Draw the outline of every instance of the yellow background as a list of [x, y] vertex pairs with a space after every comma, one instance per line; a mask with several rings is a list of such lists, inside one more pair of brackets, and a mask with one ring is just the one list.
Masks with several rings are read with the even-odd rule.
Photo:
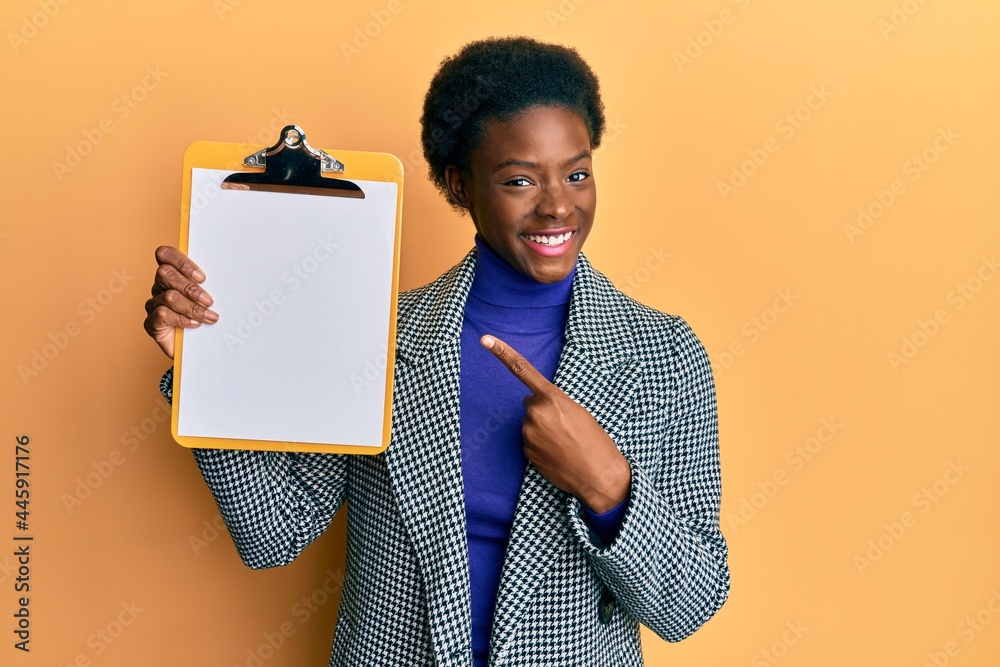
[[[187, 0], [168, 3], [7, 0], [0, 9], [4, 212], [0, 224], [4, 324], [0, 485], [0, 659], [3, 665], [321, 665], [328, 658], [341, 573], [343, 519], [292, 566], [256, 573], [242, 567], [188, 451], [172, 443], [156, 381], [170, 364], [140, 328], [159, 243], [177, 243], [182, 152], [196, 140], [271, 144], [280, 125], [295, 121], [318, 147], [394, 152], [407, 173], [400, 287], [420, 286], [457, 262], [473, 242], [470, 220], [456, 216], [426, 180], [417, 127], [422, 97], [440, 59], [477, 36], [524, 34], [577, 47], [600, 76], [610, 130], [594, 164], [601, 202], [587, 252], [597, 267], [639, 300], [688, 319], [716, 362], [724, 480], [723, 527], [731, 546], [732, 599], [700, 632], [673, 646], [643, 631], [649, 665], [951, 665], [992, 667], [1000, 656], [1000, 570], [997, 566], [998, 378], [998, 204], [1000, 6], [989, 0], [716, 0], [681, 3], [543, 2], [290, 2]], [[31, 437], [31, 654], [14, 650], [14, 438]], [[859, 208], [879, 214], [858, 226]]]

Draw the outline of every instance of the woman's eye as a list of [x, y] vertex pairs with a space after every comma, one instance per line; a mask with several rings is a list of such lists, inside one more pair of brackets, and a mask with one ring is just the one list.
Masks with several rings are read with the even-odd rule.
[[524, 187], [530, 185], [530, 181], [525, 178], [516, 178], [506, 182], [505, 185], [512, 185], [516, 187]]
[[579, 182], [584, 180], [589, 177], [588, 173], [584, 171], [579, 172], [572, 173], [569, 178], [571, 182]]

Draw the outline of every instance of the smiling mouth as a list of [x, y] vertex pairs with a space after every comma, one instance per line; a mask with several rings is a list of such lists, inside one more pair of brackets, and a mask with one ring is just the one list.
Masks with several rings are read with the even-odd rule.
[[548, 247], [553, 247], [561, 245], [569, 240], [576, 231], [568, 231], [560, 234], [550, 235], [526, 234], [522, 236], [533, 242]]

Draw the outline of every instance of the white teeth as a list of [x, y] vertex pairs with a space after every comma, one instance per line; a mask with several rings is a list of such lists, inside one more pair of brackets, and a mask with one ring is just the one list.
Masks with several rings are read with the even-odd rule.
[[560, 235], [552, 236], [527, 235], [528, 239], [540, 244], [552, 246], [559, 245], [567, 241], [571, 237], [573, 232], [567, 232]]

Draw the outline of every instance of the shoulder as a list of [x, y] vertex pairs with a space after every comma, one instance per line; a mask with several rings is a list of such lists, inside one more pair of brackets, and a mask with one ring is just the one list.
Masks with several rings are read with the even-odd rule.
[[400, 293], [397, 302], [396, 350], [410, 356], [419, 357], [431, 350], [442, 340], [459, 337], [461, 330], [464, 304], [475, 272], [476, 253], [473, 249], [461, 261], [432, 282], [418, 288]]
[[621, 332], [631, 338], [635, 351], [642, 357], [655, 357], [659, 358], [676, 356], [707, 355], [702, 344], [690, 325], [682, 316], [658, 310], [636, 300], [615, 287], [608, 278], [581, 256], [580, 268], [587, 277], [585, 283], [588, 289], [594, 292], [594, 302], [602, 304], [603, 316], [619, 319], [625, 330]]
[[457, 296], [464, 297], [470, 287], [475, 270], [476, 250], [472, 249], [460, 262], [453, 266], [433, 281], [422, 286], [399, 293], [398, 298], [398, 318], [402, 319], [408, 314], [416, 310], [432, 309], [436, 306], [451, 305]]

